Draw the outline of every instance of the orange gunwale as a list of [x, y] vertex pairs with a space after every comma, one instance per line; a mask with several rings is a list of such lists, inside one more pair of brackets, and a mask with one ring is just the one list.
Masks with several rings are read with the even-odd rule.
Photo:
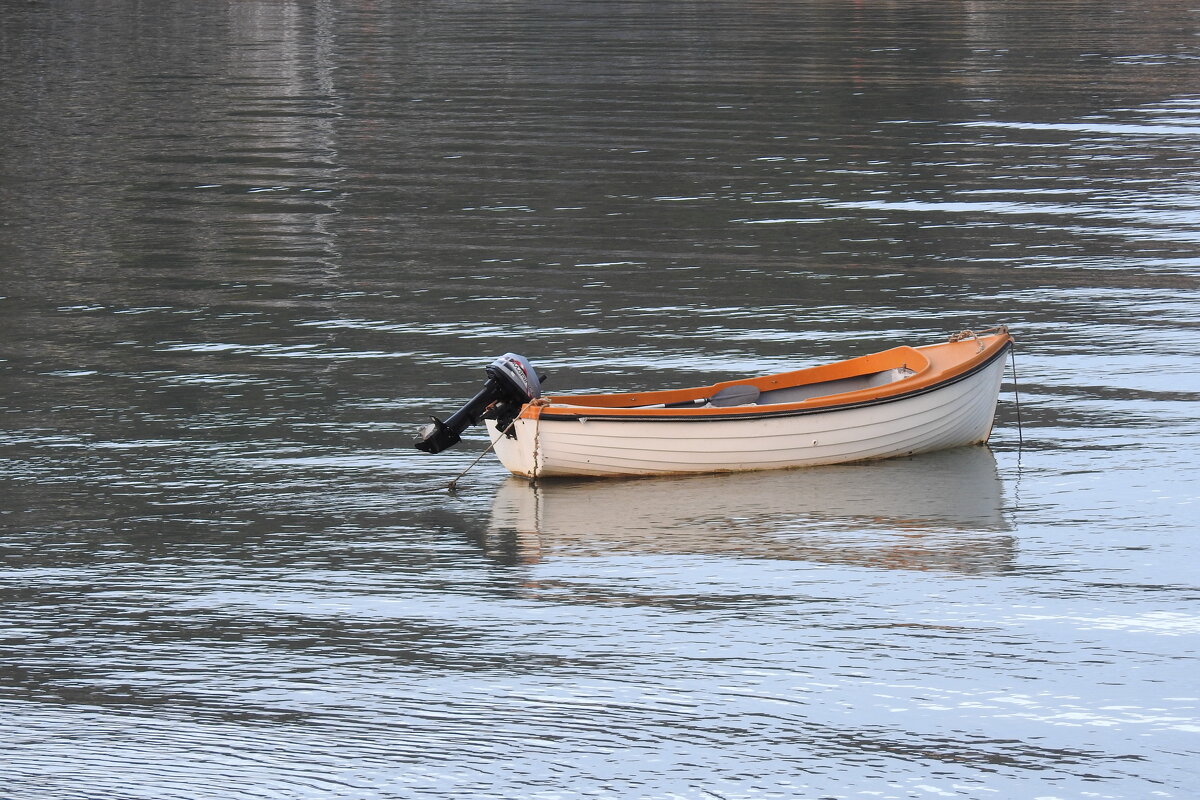
[[[870, 405], [924, 393], [961, 380], [1003, 356], [1013, 344], [1013, 338], [1006, 332], [917, 347], [903, 346], [843, 361], [793, 371], [690, 388], [639, 392], [547, 396], [539, 401], [524, 405], [518, 418], [568, 420], [574, 419], [649, 420], [668, 421], [773, 417], [831, 410], [849, 406]], [[666, 408], [655, 406], [701, 400], [731, 386], [751, 386], [763, 393], [867, 376], [894, 369], [911, 369], [912, 374], [879, 386], [810, 397], [801, 401], [722, 407]]]

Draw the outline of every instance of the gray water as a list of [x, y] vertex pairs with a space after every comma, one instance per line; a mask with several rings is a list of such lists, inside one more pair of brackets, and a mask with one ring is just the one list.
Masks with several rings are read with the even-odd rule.
[[[442, 2], [0, 0], [0, 797], [10, 800], [329, 798], [1194, 798], [1200, 796], [1197, 580], [1200, 212], [1200, 14], [1181, 2], [725, 2]], [[474, 394], [492, 357], [514, 349], [548, 372], [551, 391], [673, 387], [804, 366], [1003, 323], [1017, 335], [1016, 380], [1006, 380], [991, 446], [849, 468], [681, 479], [523, 484], [487, 456], [452, 495], [440, 490], [485, 448], [480, 431], [440, 458], [410, 449], [415, 426]]]

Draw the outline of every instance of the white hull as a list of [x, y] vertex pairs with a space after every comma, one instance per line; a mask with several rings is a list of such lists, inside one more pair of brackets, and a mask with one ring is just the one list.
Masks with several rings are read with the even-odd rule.
[[514, 425], [515, 438], [498, 434], [493, 420], [487, 423], [499, 459], [512, 473], [531, 478], [562, 476], [629, 476], [741, 471], [803, 467], [876, 460], [980, 443], [990, 436], [1005, 360], [999, 356], [967, 376], [917, 393], [854, 406], [736, 418], [700, 418], [618, 419], [581, 416], [573, 419], [518, 418]]

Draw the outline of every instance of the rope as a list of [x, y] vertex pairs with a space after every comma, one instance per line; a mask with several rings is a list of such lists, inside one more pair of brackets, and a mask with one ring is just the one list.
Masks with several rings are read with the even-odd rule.
[[505, 429], [503, 429], [495, 439], [490, 442], [487, 448], [465, 469], [445, 487], [447, 491], [452, 493], [456, 491], [458, 482], [473, 468], [494, 448], [497, 441], [508, 433], [515, 425], [517, 418], [514, 418]]
[[1017, 372], [1015, 358], [1015, 347], [1010, 350], [1010, 361], [1012, 366], [1014, 399], [1018, 430], [1018, 463], [1023, 444], [1023, 429], [1020, 404]]
[[997, 326], [977, 331], [971, 330], [964, 330], [949, 337], [949, 342], [957, 342], [969, 339], [978, 339], [984, 335], [993, 333], [1006, 334], [1010, 331], [1006, 325]]

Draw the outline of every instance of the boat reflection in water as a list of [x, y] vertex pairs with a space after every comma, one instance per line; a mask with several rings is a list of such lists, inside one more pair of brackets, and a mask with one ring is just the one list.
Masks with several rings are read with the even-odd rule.
[[573, 480], [531, 482], [511, 477], [495, 495], [485, 547], [491, 554], [524, 564], [549, 558], [642, 554], [710, 555], [828, 563], [884, 568], [984, 573], [1006, 571], [1015, 548], [1002, 507], [1002, 487], [993, 453], [982, 445], [868, 464], [820, 467], [797, 470], [611, 481]]

